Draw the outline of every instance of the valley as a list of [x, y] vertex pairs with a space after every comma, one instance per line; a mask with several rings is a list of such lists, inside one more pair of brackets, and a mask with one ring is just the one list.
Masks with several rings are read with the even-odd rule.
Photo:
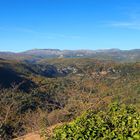
[[0, 94], [0, 114], [0, 121], [1, 123], [0, 128], [1, 136], [6, 140], [7, 140], [22, 136], [26, 134], [31, 133], [36, 131], [40, 131], [45, 128], [61, 123], [67, 123], [71, 121], [84, 112], [88, 110], [104, 110], [111, 103], [115, 101], [119, 102], [120, 104], [124, 104], [128, 105], [133, 104], [139, 111], [140, 105], [140, 63], [138, 62], [124, 63], [111, 60], [100, 60], [92, 58], [64, 58], [42, 59], [38, 61], [33, 63], [22, 60], [10, 60], [2, 58], [0, 61], [0, 87], [1, 85]]

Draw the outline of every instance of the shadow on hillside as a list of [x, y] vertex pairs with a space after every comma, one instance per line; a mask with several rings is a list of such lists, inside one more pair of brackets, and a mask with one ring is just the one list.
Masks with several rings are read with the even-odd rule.
[[16, 86], [22, 91], [27, 92], [31, 89], [30, 88], [36, 87], [35, 83], [34, 83], [30, 80], [20, 76], [21, 75], [12, 70], [7, 68], [1, 67], [0, 68], [0, 87], [3, 88], [10, 88], [15, 85]]

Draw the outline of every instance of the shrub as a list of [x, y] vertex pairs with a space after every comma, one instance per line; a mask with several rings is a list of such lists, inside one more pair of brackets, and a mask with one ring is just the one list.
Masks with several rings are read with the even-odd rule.
[[93, 111], [89, 111], [83, 114], [83, 115], [72, 122], [64, 125], [55, 129], [53, 137], [50, 139], [55, 140], [139, 140], [140, 138], [140, 115], [137, 111], [136, 113], [135, 107], [116, 104], [114, 103], [105, 111], [101, 111], [97, 112]]

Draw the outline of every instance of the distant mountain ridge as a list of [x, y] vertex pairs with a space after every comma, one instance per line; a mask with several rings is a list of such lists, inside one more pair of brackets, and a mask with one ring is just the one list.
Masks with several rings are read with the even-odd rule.
[[140, 49], [127, 50], [113, 49], [94, 50], [68, 50], [50, 49], [32, 49], [34, 50], [30, 50], [23, 52], [18, 53], [10, 52], [0, 52], [0, 58], [9, 59], [16, 59], [28, 61], [37, 61], [41, 59], [52, 58], [93, 58], [97, 59], [106, 60], [123, 61], [128, 62], [140, 61]]

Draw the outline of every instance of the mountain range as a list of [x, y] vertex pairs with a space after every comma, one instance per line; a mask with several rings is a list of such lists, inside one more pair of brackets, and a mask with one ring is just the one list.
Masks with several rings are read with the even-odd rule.
[[30, 50], [18, 53], [10, 52], [0, 52], [0, 58], [9, 59], [14, 59], [26, 61], [32, 62], [36, 62], [42, 59], [51, 58], [93, 58], [103, 60], [110, 60], [117, 61], [132, 62], [139, 61], [140, 59], [140, 49], [127, 50], [113, 49], [94, 50], [68, 50], [50, 49], [32, 49], [34, 50]]

